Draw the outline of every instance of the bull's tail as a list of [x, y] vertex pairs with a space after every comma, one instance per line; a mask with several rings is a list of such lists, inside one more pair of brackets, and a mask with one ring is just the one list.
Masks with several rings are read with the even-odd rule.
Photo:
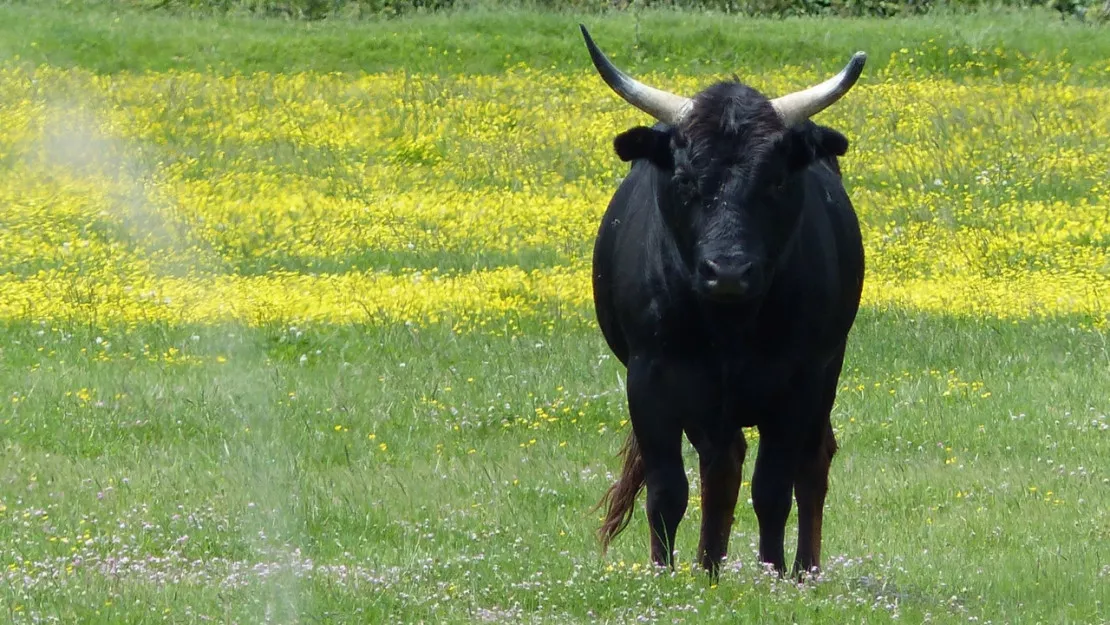
[[634, 433], [630, 430], [628, 437], [620, 452], [624, 459], [623, 467], [619, 478], [607, 491], [594, 510], [606, 505], [608, 509], [598, 533], [603, 552], [607, 551], [609, 544], [628, 524], [632, 517], [636, 499], [645, 482], [644, 466], [639, 448]]

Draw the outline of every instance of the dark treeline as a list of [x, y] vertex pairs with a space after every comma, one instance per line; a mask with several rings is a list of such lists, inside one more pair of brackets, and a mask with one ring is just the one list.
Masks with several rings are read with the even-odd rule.
[[961, 11], [989, 9], [993, 7], [1019, 8], [1034, 7], [1053, 9], [1065, 18], [1094, 22], [1110, 19], [1110, 0], [64, 0], [65, 5], [121, 5], [142, 10], [180, 10], [216, 13], [246, 14], [307, 20], [369, 18], [475, 7], [494, 8], [501, 6], [517, 8], [523, 7], [576, 12], [620, 12], [650, 7], [717, 11], [745, 15], [771, 17], [808, 16], [872, 16], [885, 17], [921, 14], [939, 11]]

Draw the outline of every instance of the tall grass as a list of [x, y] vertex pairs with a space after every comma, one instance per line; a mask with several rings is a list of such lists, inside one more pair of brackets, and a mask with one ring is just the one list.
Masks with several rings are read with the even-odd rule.
[[1042, 61], [1065, 61], [1081, 67], [1097, 66], [1110, 56], [1110, 44], [1104, 28], [1063, 20], [1044, 10], [1000, 10], [962, 15], [860, 20], [799, 17], [786, 20], [658, 9], [619, 14], [550, 13], [514, 9], [447, 12], [409, 17], [400, 22], [387, 20], [299, 22], [231, 16], [215, 18], [117, 9], [115, 4], [77, 11], [36, 4], [0, 4], [0, 57], [65, 67], [76, 66], [99, 72], [178, 70], [293, 73], [302, 71], [354, 73], [400, 71], [443, 74], [497, 74], [520, 65], [557, 72], [580, 72], [588, 68], [576, 24], [584, 20], [601, 43], [606, 41], [615, 61], [635, 72], [675, 71], [698, 76], [772, 72], [784, 64], [808, 66], [839, 61], [847, 51], [864, 48], [869, 52], [868, 73], [883, 69], [901, 48], [932, 50], [916, 62], [924, 72], [949, 75], [949, 48], [965, 58], [974, 53], [1002, 48], [1010, 54], [979, 58], [986, 72], [1011, 70], [1016, 53]]

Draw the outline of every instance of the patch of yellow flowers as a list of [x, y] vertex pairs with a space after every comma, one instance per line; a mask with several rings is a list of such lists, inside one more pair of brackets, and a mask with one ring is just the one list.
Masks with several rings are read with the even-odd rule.
[[[620, 101], [592, 73], [561, 74], [519, 67], [499, 76], [263, 74], [221, 76], [190, 71], [102, 76], [79, 70], [9, 64], [0, 67], [0, 319], [84, 319], [102, 323], [187, 322], [448, 322], [469, 328], [521, 317], [592, 319], [589, 259], [599, 219], [626, 166], [611, 151], [613, 135], [649, 120]], [[1067, 75], [1067, 67], [1022, 60], [1028, 78], [1009, 83], [974, 73], [974, 59], [964, 62], [966, 75], [956, 81], [914, 72], [912, 53], [865, 77], [844, 101], [817, 119], [843, 131], [853, 143], [843, 165], [846, 182], [861, 219], [868, 256], [865, 305], [1009, 318], [1074, 314], [1105, 324], [1110, 268], [1110, 87], [1086, 87], [1043, 77]], [[774, 96], [824, 77], [810, 69], [786, 68], [776, 74], [745, 77], [755, 87]], [[644, 79], [677, 92], [694, 93], [707, 79], [651, 74]]]

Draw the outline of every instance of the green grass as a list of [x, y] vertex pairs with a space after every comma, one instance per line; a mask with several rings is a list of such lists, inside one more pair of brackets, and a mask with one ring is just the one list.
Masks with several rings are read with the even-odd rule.
[[[5, 604], [72, 622], [156, 619], [166, 607], [174, 620], [205, 615], [253, 622], [266, 604], [282, 618], [468, 622], [477, 610], [520, 609], [514, 620], [623, 622], [652, 613], [665, 619], [822, 622], [833, 615], [841, 622], [919, 621], [928, 612], [935, 621], [1093, 623], [1105, 618], [1107, 543], [1107, 403], [1110, 363], [1105, 337], [1062, 320], [1043, 324], [982, 322], [867, 310], [858, 324], [834, 420], [842, 447], [832, 473], [825, 552], [828, 580], [802, 591], [754, 572], [756, 525], [744, 488], [731, 546], [741, 569], [727, 571], [715, 589], [698, 573], [656, 577], [628, 568], [646, 561], [646, 530], [642, 510], [605, 561], [592, 540], [597, 518], [590, 508], [605, 488], [625, 426], [618, 368], [591, 327], [532, 330], [513, 341], [486, 335], [455, 335], [441, 328], [141, 328], [125, 332], [15, 322], [4, 327], [2, 496], [7, 509], [0, 518], [0, 555], [6, 563], [28, 561], [31, 582], [0, 590]], [[678, 536], [682, 561], [691, 561], [699, 516], [694, 505]], [[177, 363], [144, 361], [143, 349], [156, 356], [175, 348]], [[306, 563], [349, 566], [347, 573], [302, 570]], [[537, 407], [559, 418], [534, 429]], [[103, 570], [124, 556], [132, 559], [113, 575]], [[74, 552], [87, 564], [63, 573]]]
[[[0, 59], [17, 56], [29, 62], [82, 67], [104, 72], [180, 69], [229, 72], [288, 72], [311, 71], [372, 72], [399, 70], [440, 73], [497, 73], [519, 64], [574, 73], [588, 66], [576, 24], [584, 21], [612, 58], [631, 71], [672, 70], [679, 66], [685, 74], [715, 74], [768, 70], [786, 62], [810, 66], [819, 58], [828, 69], [843, 63], [850, 51], [865, 49], [869, 52], [868, 73], [882, 69], [893, 51], [937, 44], [928, 55], [918, 60], [924, 70], [945, 74], [951, 63], [1000, 46], [1040, 59], [1062, 58], [1080, 66], [1095, 65], [1103, 69], [1110, 52], [1108, 28], [1061, 20], [1050, 11], [998, 11], [960, 16], [862, 20], [806, 18], [780, 20], [658, 10], [622, 15], [581, 15], [508, 10], [483, 10], [412, 17], [403, 20], [299, 22], [270, 19], [192, 17], [153, 12], [115, 11], [103, 8], [74, 11], [47, 5], [0, 4]], [[1002, 69], [1005, 78], [1021, 76], [1011, 57], [986, 56], [982, 70], [985, 76]], [[1072, 76], [1073, 80], [1105, 81], [1103, 71], [1089, 76]]]
[[[842, 449], [833, 466], [827, 511], [823, 582], [799, 588], [758, 572], [754, 550], [757, 531], [745, 484], [731, 541], [732, 562], [716, 586], [686, 567], [673, 575], [647, 573], [647, 530], [642, 509], [606, 558], [597, 551], [593, 505], [609, 484], [627, 428], [620, 369], [591, 323], [521, 319], [519, 330], [458, 334], [445, 327], [363, 326], [99, 326], [86, 322], [8, 320], [0, 328], [0, 620], [97, 623], [226, 622], [665, 622], [873, 623], [882, 622], [1105, 623], [1110, 616], [1110, 397], [1110, 346], [1086, 318], [1011, 322], [864, 309], [854, 331], [834, 419]], [[400, 67], [437, 73], [498, 72], [515, 63], [580, 68], [583, 62], [573, 16], [515, 12], [422, 17], [392, 22], [302, 24], [0, 5], [0, 57], [112, 72], [183, 68], [220, 71], [374, 71]], [[1066, 42], [1075, 80], [1106, 84], [1096, 72], [1110, 55], [1106, 32], [1059, 22], [1035, 29], [1025, 14], [891, 21], [762, 21], [656, 11], [642, 15], [642, 58], [619, 57], [636, 69], [672, 69], [666, 54], [702, 59], [682, 71], [705, 72], [840, 60], [848, 49], [867, 48], [879, 68], [892, 49], [935, 38], [939, 49], [1003, 46], [1052, 59]], [[637, 28], [631, 17], [591, 18], [597, 38], [628, 42]], [[677, 538], [681, 562], [692, 562], [700, 515], [693, 504]], [[398, 252], [392, 262], [470, 267], [474, 255], [444, 253], [414, 260]], [[335, 154], [301, 154], [304, 175], [323, 175]], [[925, 60], [926, 71], [946, 72], [940, 53]], [[459, 55], [426, 55], [427, 46], [460, 50]], [[371, 251], [351, 262], [389, 263]], [[698, 486], [688, 450], [692, 495]]]

